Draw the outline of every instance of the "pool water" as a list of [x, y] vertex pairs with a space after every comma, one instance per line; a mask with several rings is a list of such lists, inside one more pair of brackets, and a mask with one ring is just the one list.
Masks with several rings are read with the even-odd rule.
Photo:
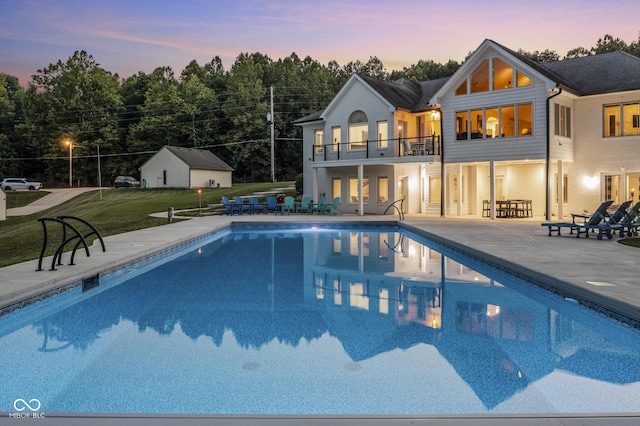
[[343, 414], [366, 415], [405, 414], [568, 413], [640, 412], [640, 333], [457, 253], [397, 228], [359, 227], [352, 229], [260, 230], [226, 231], [170, 254], [167, 259], [147, 261], [100, 278], [99, 286], [83, 293], [80, 288], [0, 318], [0, 350], [3, 367], [0, 371], [0, 411], [14, 412], [14, 401], [38, 399], [44, 412], [225, 414]]

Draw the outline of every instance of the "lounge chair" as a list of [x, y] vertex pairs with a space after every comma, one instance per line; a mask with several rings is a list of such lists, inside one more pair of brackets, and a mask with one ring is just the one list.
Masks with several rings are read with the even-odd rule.
[[551, 236], [553, 232], [556, 232], [558, 236], [561, 235], [561, 228], [569, 228], [571, 234], [576, 231], [578, 238], [583, 232], [587, 238], [589, 232], [598, 231], [598, 239], [602, 239], [602, 234], [605, 233], [611, 239], [611, 226], [614, 226], [614, 228], [619, 229], [620, 225], [611, 225], [607, 223], [602, 224], [603, 220], [607, 217], [607, 210], [614, 201], [610, 200], [602, 203], [592, 215], [576, 214], [572, 214], [572, 222], [552, 222], [542, 223], [541, 226], [548, 226], [548, 235]]
[[228, 215], [232, 215], [236, 213], [240, 215], [240, 212], [238, 208], [230, 201], [228, 197], [224, 196], [221, 197], [222, 204], [223, 204], [225, 208], [225, 212], [224, 214]]
[[291, 196], [286, 196], [284, 199], [284, 203], [280, 206], [281, 210], [281, 214], [285, 214], [286, 213], [287, 215], [294, 211], [295, 214], [295, 207], [294, 198]]
[[607, 215], [607, 221], [611, 223], [617, 223], [621, 221], [625, 216], [632, 202], [632, 200], [631, 200], [623, 202], [617, 209], [613, 214]]
[[253, 196], [249, 197], [249, 206], [248, 204], [249, 214], [260, 213], [262, 213], [266, 214], [268, 210], [267, 209], [267, 205], [263, 204], [260, 204], [258, 197]]
[[300, 203], [297, 207], [297, 213], [311, 213], [312, 211], [311, 197], [307, 196], [303, 196]]
[[627, 211], [622, 219], [616, 223], [621, 226], [620, 233], [620, 237], [624, 237], [625, 235], [629, 237], [636, 236], [638, 235], [638, 227], [640, 227], [640, 202], [638, 202], [628, 211]]
[[246, 211], [248, 212], [249, 210], [248, 206], [245, 206], [243, 198], [239, 196], [234, 196], [234, 201], [239, 213], [237, 214], [242, 215]]

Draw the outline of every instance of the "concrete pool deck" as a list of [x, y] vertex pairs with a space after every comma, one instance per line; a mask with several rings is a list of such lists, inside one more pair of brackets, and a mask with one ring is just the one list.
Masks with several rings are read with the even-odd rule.
[[[610, 241], [606, 239], [547, 236], [547, 229], [540, 226], [541, 220], [471, 220], [443, 219], [407, 216], [404, 224], [449, 241], [453, 248], [490, 255], [492, 262], [502, 262], [507, 266], [518, 266], [560, 288], [561, 292], [575, 299], [583, 298], [605, 309], [621, 313], [632, 321], [640, 322], [640, 250], [619, 244], [616, 237]], [[42, 271], [36, 271], [37, 260], [0, 268], [0, 314], [21, 301], [96, 275], [103, 271], [117, 268], [130, 262], [227, 226], [232, 222], [279, 221], [318, 223], [329, 221], [353, 222], [382, 221], [396, 222], [397, 218], [390, 216], [337, 216], [332, 217], [304, 216], [245, 215], [241, 216], [207, 216], [104, 238], [107, 249], [103, 254], [98, 243], [91, 246], [89, 258], [80, 250], [76, 255], [76, 265], [67, 265], [70, 255], [63, 256], [64, 264], [50, 272], [51, 257], [45, 258]], [[603, 425], [607, 424], [624, 425], [639, 424], [640, 412], [617, 416], [609, 414], [601, 416], [540, 416], [524, 418], [509, 416], [447, 417], [433, 416], [430, 424], [427, 419], [413, 417], [389, 419], [366, 419], [366, 424], [406, 424], [410, 422], [423, 424], [524, 425], [538, 424], [553, 425]], [[319, 419], [312, 420], [276, 418], [272, 424], [325, 424]], [[254, 422], [253, 418], [236, 418], [222, 424], [244, 424]], [[146, 417], [147, 423], [140, 419], [134, 424], [155, 424], [161, 418]], [[61, 424], [76, 424], [72, 417], [57, 418]], [[342, 418], [339, 424], [360, 424], [357, 419]], [[204, 419], [192, 419], [183, 424], [205, 424]], [[110, 424], [111, 417], [96, 419], [101, 424]], [[56, 417], [48, 417], [49, 422], [55, 422]], [[83, 418], [78, 416], [77, 420], [81, 425]]]

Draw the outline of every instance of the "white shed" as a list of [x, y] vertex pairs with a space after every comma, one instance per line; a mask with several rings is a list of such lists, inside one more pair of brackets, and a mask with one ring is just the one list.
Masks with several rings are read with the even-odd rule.
[[231, 187], [233, 168], [208, 150], [170, 146], [165, 146], [140, 167], [142, 185], [148, 188], [191, 188], [214, 187]]

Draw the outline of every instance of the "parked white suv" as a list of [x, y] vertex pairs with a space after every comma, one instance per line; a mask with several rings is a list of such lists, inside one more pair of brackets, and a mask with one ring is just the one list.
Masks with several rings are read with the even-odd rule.
[[5, 178], [0, 182], [0, 186], [3, 190], [7, 191], [18, 190], [28, 190], [32, 191], [41, 189], [43, 185], [39, 182], [30, 182], [23, 178]]

